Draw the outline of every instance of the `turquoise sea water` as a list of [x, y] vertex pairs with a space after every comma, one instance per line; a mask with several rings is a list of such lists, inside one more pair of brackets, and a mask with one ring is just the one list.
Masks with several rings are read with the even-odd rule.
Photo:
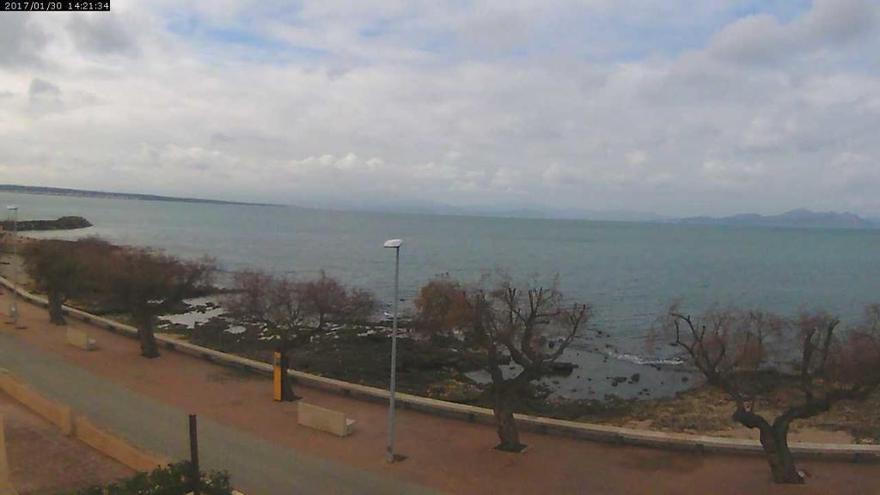
[[[250, 266], [311, 276], [321, 268], [349, 283], [371, 289], [388, 302], [393, 282], [393, 251], [381, 248], [384, 239], [399, 237], [405, 240], [401, 253], [401, 296], [407, 300], [433, 275], [446, 272], [462, 279], [476, 281], [483, 273], [500, 268], [519, 278], [559, 274], [562, 289], [569, 298], [594, 304], [597, 325], [612, 336], [604, 341], [579, 345], [579, 356], [567, 356], [589, 370], [593, 365], [607, 372], [608, 362], [580, 355], [590, 347], [611, 345], [615, 354], [644, 354], [643, 333], [671, 300], [682, 298], [688, 310], [696, 311], [713, 304], [759, 307], [788, 314], [817, 306], [839, 314], [847, 321], [855, 321], [865, 304], [880, 301], [880, 230], [789, 229], [415, 215], [314, 210], [296, 208], [156, 202], [0, 193], [1, 203], [19, 205], [21, 219], [54, 218], [65, 215], [82, 215], [96, 226], [72, 235], [96, 234], [115, 242], [156, 247], [184, 256], [214, 255], [228, 271]], [[613, 358], [618, 363], [612, 374], [628, 376], [646, 367]], [[633, 391], [649, 386], [659, 393], [677, 388], [643, 377]], [[574, 376], [557, 384], [560, 389], [575, 388]], [[594, 394], [577, 392], [578, 397], [603, 394], [607, 387], [594, 387]], [[632, 395], [622, 386], [613, 390], [620, 395]]]

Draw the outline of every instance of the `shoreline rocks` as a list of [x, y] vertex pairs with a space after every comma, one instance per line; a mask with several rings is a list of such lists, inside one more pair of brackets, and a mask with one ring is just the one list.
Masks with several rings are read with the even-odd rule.
[[[18, 232], [33, 231], [73, 230], [91, 227], [93, 224], [83, 217], [77, 216], [65, 216], [54, 220], [25, 220], [17, 222], [17, 228]], [[0, 226], [4, 231], [11, 232], [15, 226], [11, 220], [0, 221]]]

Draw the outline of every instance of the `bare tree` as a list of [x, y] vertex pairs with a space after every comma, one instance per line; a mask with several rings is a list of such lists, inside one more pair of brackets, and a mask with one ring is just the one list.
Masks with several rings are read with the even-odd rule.
[[362, 321], [369, 318], [377, 307], [377, 303], [372, 293], [366, 290], [347, 287], [337, 279], [328, 275], [322, 270], [318, 278], [301, 282], [301, 295], [307, 311], [317, 320], [317, 330], [322, 330], [328, 321]]
[[89, 272], [89, 267], [93, 260], [103, 259], [115, 249], [112, 245], [98, 238], [91, 237], [75, 241], [53, 240], [36, 240], [27, 244], [22, 251], [25, 270], [41, 292], [46, 293], [48, 301], [48, 311], [51, 323], [57, 325], [65, 325], [63, 306], [67, 300], [94, 289], [94, 279]]
[[[556, 282], [550, 287], [538, 286], [522, 289], [513, 286], [509, 280], [504, 279], [491, 291], [475, 289], [456, 291], [462, 285], [447, 278], [431, 281], [420, 293], [420, 320], [435, 322], [437, 331], [459, 330], [466, 344], [485, 352], [487, 369], [492, 379], [493, 408], [500, 442], [496, 449], [518, 453], [525, 447], [520, 441], [514, 413], [518, 401], [524, 396], [530, 383], [549, 373], [549, 367], [588, 324], [592, 314], [590, 306], [576, 303], [566, 304]], [[506, 374], [502, 368], [507, 356], [518, 366], [517, 372]]]
[[309, 311], [314, 314], [317, 319], [317, 330], [323, 329], [328, 318], [338, 317], [344, 312], [348, 297], [348, 293], [344, 285], [335, 278], [328, 276], [322, 269], [319, 277], [313, 280], [306, 281], [301, 284], [301, 294], [304, 301], [309, 307]]
[[158, 315], [168, 312], [184, 300], [210, 285], [215, 268], [215, 262], [208, 258], [194, 261], [182, 260], [172, 256], [142, 248], [117, 248], [104, 258], [91, 260], [89, 270], [95, 274], [97, 283], [101, 287], [100, 296], [110, 303], [124, 308], [129, 312], [138, 331], [142, 356], [149, 358], [160, 357], [154, 331]]
[[414, 301], [416, 316], [414, 324], [416, 330], [431, 337], [447, 335], [462, 325], [468, 314], [467, 293], [459, 281], [452, 279], [447, 272], [434, 278], [420, 288], [419, 293]]
[[[784, 319], [764, 312], [713, 309], [696, 318], [683, 314], [677, 304], [671, 307], [662, 325], [684, 356], [707, 380], [710, 385], [718, 387], [729, 395], [736, 405], [732, 418], [744, 426], [757, 429], [775, 483], [804, 483], [804, 478], [795, 465], [788, 443], [788, 434], [792, 422], [816, 416], [827, 411], [838, 401], [864, 399], [880, 386], [880, 306], [869, 307], [865, 324], [841, 334], [839, 319], [824, 312], [805, 313], [794, 319]], [[758, 407], [770, 399], [782, 407], [777, 411], [758, 412]]]
[[373, 317], [379, 306], [379, 304], [374, 294], [370, 291], [358, 288], [350, 288], [345, 303], [344, 310], [342, 315], [345, 321], [357, 323], [362, 323], [367, 322]]
[[307, 325], [310, 315], [303, 283], [291, 277], [273, 275], [259, 271], [243, 271], [235, 274], [233, 282], [234, 292], [225, 298], [224, 303], [231, 316], [243, 322], [260, 325], [268, 335], [274, 339], [276, 350], [280, 355], [280, 364], [282, 371], [282, 400], [290, 402], [299, 398], [294, 394], [286, 371], [289, 367], [289, 354], [295, 343], [306, 341], [319, 330]]

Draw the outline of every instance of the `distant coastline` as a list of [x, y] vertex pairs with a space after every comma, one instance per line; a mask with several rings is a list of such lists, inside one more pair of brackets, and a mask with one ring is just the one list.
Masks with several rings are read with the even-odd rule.
[[763, 215], [752, 213], [742, 214], [725, 217], [694, 217], [678, 219], [676, 223], [687, 224], [712, 225], [775, 227], [825, 228], [836, 229], [875, 229], [880, 228], [880, 223], [866, 219], [849, 212], [817, 212], [805, 209], [796, 209], [777, 215]]
[[148, 201], [176, 202], [227, 205], [270, 207], [283, 207], [286, 205], [267, 203], [242, 202], [210, 199], [177, 197], [147, 194], [125, 193], [52, 187], [0, 184], [0, 192], [8, 192], [30, 194], [83, 197]]

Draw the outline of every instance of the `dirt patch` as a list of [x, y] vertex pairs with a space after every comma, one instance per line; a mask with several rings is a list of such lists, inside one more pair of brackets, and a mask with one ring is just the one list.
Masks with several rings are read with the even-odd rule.
[[[701, 386], [670, 399], [639, 401], [632, 402], [625, 408], [620, 408], [615, 415], [585, 415], [578, 419], [635, 428], [642, 428], [673, 432], [701, 434], [734, 438], [757, 438], [757, 433], [742, 426], [732, 420], [731, 416], [736, 405], [722, 392], [712, 387]], [[880, 391], [863, 402], [840, 402], [829, 412], [813, 418], [792, 423], [791, 441], [872, 444], [880, 443]], [[779, 409], [774, 403], [757, 404], [759, 411], [766, 411], [769, 416]]]

